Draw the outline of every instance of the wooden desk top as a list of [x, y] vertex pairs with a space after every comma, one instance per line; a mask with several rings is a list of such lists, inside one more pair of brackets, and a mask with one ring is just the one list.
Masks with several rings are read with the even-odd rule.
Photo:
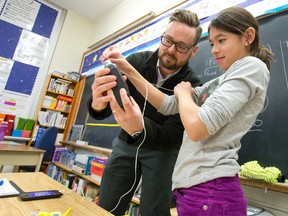
[[32, 201], [21, 201], [19, 197], [12, 197], [0, 198], [0, 209], [1, 215], [6, 216], [16, 215], [19, 216], [24, 216], [31, 215], [31, 212], [36, 211], [52, 212], [59, 211], [63, 213], [70, 207], [72, 207], [72, 211], [70, 212], [69, 216], [92, 216], [109, 216], [113, 215], [104, 210], [95, 204], [87, 200], [63, 185], [41, 172], [32, 172], [28, 173], [0, 173], [0, 179], [6, 178], [13, 181], [15, 183], [24, 191], [29, 192], [27, 191], [48, 190], [50, 189], [63, 190], [64, 194], [61, 198], [49, 199], [38, 200]]
[[5, 142], [1, 142], [0, 145], [0, 151], [3, 152], [4, 151], [9, 152], [7, 151], [11, 152], [15, 151], [20, 152], [28, 152], [26, 151], [31, 152], [41, 152], [45, 153], [45, 150], [40, 149], [31, 147], [21, 144], [17, 145], [18, 144], [6, 144]]

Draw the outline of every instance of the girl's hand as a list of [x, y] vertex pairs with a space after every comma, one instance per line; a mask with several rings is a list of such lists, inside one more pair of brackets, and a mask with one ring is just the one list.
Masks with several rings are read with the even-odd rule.
[[192, 87], [190, 82], [186, 82], [182, 81], [181, 83], [177, 84], [174, 88], [174, 93], [178, 100], [179, 98], [180, 97], [187, 96], [192, 97], [192, 96], [194, 93], [194, 88]]

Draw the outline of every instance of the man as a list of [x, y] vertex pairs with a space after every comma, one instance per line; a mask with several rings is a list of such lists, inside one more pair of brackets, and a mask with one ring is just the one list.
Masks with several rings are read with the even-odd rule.
[[[123, 119], [116, 119], [122, 127], [120, 134], [113, 140], [113, 150], [106, 164], [101, 183], [99, 198], [99, 206], [109, 211], [115, 215], [123, 215], [131, 199], [142, 175], [142, 185], [140, 203], [140, 212], [141, 216], [165, 216], [170, 215], [170, 206], [172, 197], [171, 186], [171, 177], [181, 143], [184, 129], [180, 119], [179, 115], [165, 116], [159, 113], [149, 103], [145, 104], [145, 99], [128, 80], [127, 82], [130, 94], [143, 111], [143, 118], [134, 119], [133, 116], [126, 116], [125, 121], [127, 120], [129, 127], [124, 129], [122, 126]], [[155, 52], [148, 51], [136, 53], [128, 56], [126, 60], [151, 83], [155, 84], [162, 91], [169, 95], [173, 94], [173, 87], [182, 81], [190, 81], [193, 87], [200, 85], [200, 81], [188, 65], [189, 59], [195, 56], [198, 50], [197, 44], [201, 36], [202, 31], [199, 20], [196, 14], [188, 10], [180, 9], [171, 14], [167, 28], [161, 37], [161, 43]], [[109, 69], [101, 69], [95, 75], [95, 79], [92, 88], [92, 96], [88, 102], [88, 109], [91, 116], [96, 119], [103, 119], [109, 117], [112, 113], [109, 103], [110, 98], [107, 92], [111, 87], [115, 86], [115, 76], [109, 75]], [[114, 57], [111, 53], [105, 57]], [[102, 55], [102, 60], [106, 59]]]

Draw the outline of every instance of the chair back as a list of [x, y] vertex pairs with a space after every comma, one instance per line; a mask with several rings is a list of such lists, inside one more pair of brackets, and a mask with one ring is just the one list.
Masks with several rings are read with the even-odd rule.
[[43, 161], [51, 161], [53, 152], [54, 150], [54, 146], [57, 136], [58, 131], [57, 127], [53, 126], [44, 130], [43, 134], [41, 135], [39, 139], [34, 145], [35, 148], [46, 150], [45, 155], [44, 153]]

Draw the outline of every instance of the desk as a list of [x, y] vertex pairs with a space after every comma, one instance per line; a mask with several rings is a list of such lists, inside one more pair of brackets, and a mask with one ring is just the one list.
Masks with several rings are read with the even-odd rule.
[[96, 205], [96, 204], [89, 201], [72, 191], [69, 193], [66, 193], [71, 190], [66, 187], [58, 182], [54, 180], [45, 174], [40, 172], [31, 172], [27, 173], [0, 173], [0, 179], [5, 178], [11, 180], [19, 186], [23, 191], [46, 190], [53, 189], [60, 190], [64, 190], [65, 195], [60, 198], [42, 200], [30, 201], [21, 201], [19, 197], [14, 197], [0, 198], [0, 211], [1, 216], [9, 216], [13, 215], [22, 216], [30, 216], [32, 211], [49, 211], [47, 212], [59, 211], [63, 213], [70, 207], [72, 207], [72, 210], [69, 215], [70, 216], [112, 216], [110, 213]]
[[35, 171], [37, 172], [41, 169], [40, 168], [45, 151], [45, 150], [35, 148], [31, 147], [21, 144], [10, 144], [6, 142], [8, 141], [4, 141], [0, 142], [0, 172], [2, 172], [3, 166], [7, 165], [16, 166], [36, 165]]

